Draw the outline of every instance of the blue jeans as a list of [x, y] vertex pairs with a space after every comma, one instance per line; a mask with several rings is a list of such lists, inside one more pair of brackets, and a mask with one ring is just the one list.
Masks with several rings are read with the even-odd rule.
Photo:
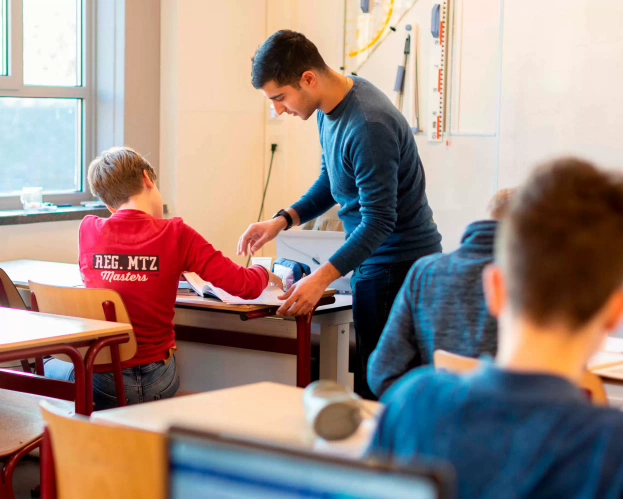
[[367, 382], [367, 368], [369, 358], [376, 347], [389, 316], [394, 301], [414, 261], [387, 264], [363, 264], [355, 270], [351, 279], [351, 286], [353, 293], [353, 316], [356, 338], [357, 360], [355, 364], [354, 383], [355, 392], [367, 400], [378, 400], [372, 392]]
[[[179, 388], [180, 382], [176, 367], [176, 360], [174, 355], [170, 362], [166, 364], [162, 361], [122, 370], [126, 394], [126, 401], [129, 405], [169, 398], [173, 397]], [[118, 406], [114, 381], [114, 376], [112, 372], [94, 374], [94, 410], [110, 409]], [[64, 381], [75, 381], [74, 367], [72, 363], [61, 361], [57, 359], [51, 358], [44, 361], [44, 371], [46, 377]]]

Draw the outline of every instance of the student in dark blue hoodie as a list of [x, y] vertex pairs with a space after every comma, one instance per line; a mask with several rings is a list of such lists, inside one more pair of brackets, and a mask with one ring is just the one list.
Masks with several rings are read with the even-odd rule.
[[490, 219], [470, 224], [463, 235], [460, 248], [448, 254], [435, 254], [418, 260], [411, 269], [397, 297], [379, 343], [370, 360], [368, 374], [368, 382], [375, 395], [380, 396], [398, 379], [415, 367], [432, 363], [433, 353], [437, 348], [470, 357], [476, 357], [483, 353], [495, 355], [497, 348], [497, 321], [487, 311], [482, 284], [482, 272], [485, 266], [493, 262], [495, 236], [498, 224], [507, 209], [514, 190], [506, 189], [499, 192], [491, 201], [488, 208]]
[[429, 459], [448, 461], [455, 467], [459, 499], [516, 499], [561, 498], [602, 499], [623, 497], [623, 413], [617, 409], [593, 405], [578, 385], [589, 361], [607, 336], [618, 328], [623, 317], [623, 178], [620, 173], [602, 171], [583, 161], [564, 158], [538, 169], [515, 195], [496, 240], [495, 263], [486, 267], [483, 277], [488, 308], [499, 321], [498, 350], [495, 362], [483, 362], [480, 370], [464, 375], [435, 371], [432, 366], [415, 369], [390, 388], [381, 401], [385, 404], [368, 455], [403, 467]]

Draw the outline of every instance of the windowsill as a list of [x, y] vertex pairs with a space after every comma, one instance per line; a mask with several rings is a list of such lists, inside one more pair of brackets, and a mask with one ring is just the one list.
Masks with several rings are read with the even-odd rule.
[[32, 210], [4, 210], [0, 211], [0, 226], [13, 225], [19, 225], [36, 223], [81, 220], [87, 215], [94, 215], [106, 218], [110, 216], [110, 212], [105, 208], [95, 208], [79, 206], [74, 206], [70, 207], [62, 207], [58, 208], [54, 211]]

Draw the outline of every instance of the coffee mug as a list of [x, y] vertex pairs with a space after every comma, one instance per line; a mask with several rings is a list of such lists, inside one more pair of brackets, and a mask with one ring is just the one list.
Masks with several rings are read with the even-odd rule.
[[43, 199], [43, 187], [24, 187], [21, 192], [20, 199], [25, 210], [30, 209], [38, 209], [41, 207]]

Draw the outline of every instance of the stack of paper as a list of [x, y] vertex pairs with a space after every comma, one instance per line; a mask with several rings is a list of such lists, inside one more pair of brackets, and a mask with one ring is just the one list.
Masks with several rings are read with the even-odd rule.
[[190, 286], [201, 296], [213, 297], [227, 304], [236, 305], [269, 305], [280, 306], [285, 302], [277, 298], [283, 295], [283, 291], [279, 288], [275, 286], [268, 286], [257, 299], [248, 300], [234, 296], [202, 279], [195, 272], [185, 272], [183, 274]]

